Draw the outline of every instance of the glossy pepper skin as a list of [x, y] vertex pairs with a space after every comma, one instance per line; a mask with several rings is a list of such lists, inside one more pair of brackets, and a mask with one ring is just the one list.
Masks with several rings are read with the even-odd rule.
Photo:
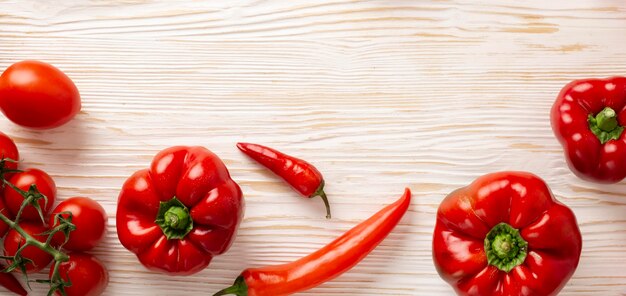
[[587, 79], [574, 81], [565, 86], [559, 94], [551, 110], [551, 124], [556, 137], [563, 146], [568, 165], [577, 176], [584, 179], [601, 183], [613, 183], [618, 182], [626, 177], [626, 135], [622, 132], [626, 123], [626, 77], [613, 77], [606, 79]]
[[325, 205], [327, 213], [326, 218], [331, 218], [330, 207], [327, 197], [324, 191], [324, 180], [322, 174], [311, 164], [303, 160], [283, 153], [274, 149], [262, 145], [247, 143], [238, 143], [237, 146], [240, 150], [253, 159], [269, 169], [282, 178], [298, 192], [305, 197], [310, 198], [317, 196], [321, 197]]
[[289, 295], [310, 289], [334, 278], [349, 270], [357, 264], [384, 240], [399, 222], [408, 209], [411, 199], [411, 191], [407, 188], [401, 198], [394, 203], [387, 206], [366, 220], [345, 233], [324, 247], [313, 253], [298, 260], [285, 264], [256, 268], [250, 268], [243, 271], [232, 286], [218, 292], [214, 296], [234, 294], [240, 296], [280, 296]]
[[243, 215], [244, 202], [240, 188], [231, 178], [226, 167], [216, 155], [202, 147], [175, 146], [161, 151], [154, 158], [150, 168], [138, 171], [125, 182], [118, 198], [117, 218], [117, 230], [120, 241], [124, 247], [135, 253], [142, 264], [150, 269], [173, 275], [187, 275], [195, 273], [207, 267], [214, 256], [224, 253], [231, 245]]
[[[18, 295], [26, 296], [28, 293], [21, 284], [16, 278], [13, 273], [10, 273], [0, 272], [0, 285], [10, 291]], [[3, 270], [5, 267], [1, 265], [0, 266], [0, 270]], [[1, 289], [0, 292], [2, 291]]]
[[433, 240], [433, 257], [436, 268], [443, 279], [453, 286], [458, 295], [533, 296], [557, 295], [572, 275], [578, 264], [582, 246], [581, 235], [573, 212], [554, 198], [544, 181], [532, 174], [524, 172], [500, 172], [482, 176], [466, 187], [457, 190], [448, 195], [439, 206]]

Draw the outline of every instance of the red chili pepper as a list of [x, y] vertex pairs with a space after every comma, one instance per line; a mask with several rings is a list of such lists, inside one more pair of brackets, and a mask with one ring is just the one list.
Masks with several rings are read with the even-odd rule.
[[[21, 284], [12, 273], [2, 272], [0, 272], [0, 285], [4, 287], [8, 290], [16, 294], [20, 295], [25, 296], [28, 294]], [[4, 269], [5, 267], [0, 265], [0, 270]]]
[[570, 168], [575, 174], [584, 179], [605, 183], [614, 183], [626, 178], [626, 138], [623, 132], [626, 121], [626, 77], [615, 77], [606, 79], [591, 79], [577, 80], [570, 83], [563, 88], [557, 98], [551, 110], [551, 121], [553, 130], [557, 138], [564, 148], [567, 161]]
[[538, 177], [532, 174], [523, 172], [501, 172], [486, 175], [479, 178], [467, 187], [456, 190], [446, 197], [439, 206], [433, 240], [433, 257], [435, 265], [442, 278], [455, 288], [458, 295], [493, 295], [498, 296], [521, 295], [538, 295], [547, 296], [556, 295], [563, 287], [577, 268], [582, 247], [581, 235], [573, 212], [554, 198], [546, 184]]
[[232, 294], [242, 296], [279, 296], [288, 295], [310, 289], [334, 278], [349, 270], [369, 254], [394, 229], [409, 207], [411, 198], [411, 191], [407, 188], [401, 198], [394, 203], [387, 206], [368, 219], [353, 228], [324, 247], [313, 253], [294, 262], [278, 265], [259, 268], [251, 268], [244, 270], [231, 287], [221, 290], [212, 296], [216, 296]]
[[290, 156], [268, 147], [256, 144], [246, 143], [238, 143], [237, 146], [240, 150], [253, 159], [269, 169], [282, 178], [297, 191], [305, 197], [310, 198], [317, 196], [321, 197], [325, 205], [327, 213], [326, 218], [331, 218], [330, 207], [327, 197], [324, 191], [324, 180], [322, 174], [311, 164], [301, 159]]
[[227, 169], [219, 157], [203, 147], [195, 147], [175, 146], [161, 151], [154, 157], [150, 169], [141, 170], [132, 175], [124, 184], [118, 199], [117, 218], [117, 230], [119, 239], [123, 246], [135, 253], [142, 264], [150, 269], [173, 275], [188, 275], [198, 272], [208, 266], [213, 257], [226, 252], [233, 241], [243, 214], [244, 202], [240, 188], [231, 178]]

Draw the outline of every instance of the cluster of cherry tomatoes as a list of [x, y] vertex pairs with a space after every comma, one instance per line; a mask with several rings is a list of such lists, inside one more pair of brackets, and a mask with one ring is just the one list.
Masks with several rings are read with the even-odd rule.
[[[64, 233], [58, 232], [53, 236], [49, 245], [69, 256], [69, 260], [60, 264], [59, 271], [61, 278], [65, 281], [70, 282], [71, 286], [64, 288], [67, 295], [95, 296], [102, 294], [108, 283], [108, 273], [103, 263], [94, 256], [86, 253], [102, 241], [106, 233], [107, 216], [102, 206], [92, 199], [85, 197], [72, 197], [61, 202], [52, 210], [56, 197], [56, 186], [54, 180], [44, 171], [34, 168], [18, 169], [19, 152], [14, 142], [6, 135], [0, 132], [0, 153], [3, 163], [3, 173], [0, 180], [4, 186], [0, 190], [0, 212], [14, 222], [21, 209], [17, 224], [27, 234], [43, 243], [47, 241], [49, 231], [58, 225], [57, 214], [67, 219], [71, 216], [71, 222], [76, 228], [66, 237]], [[21, 256], [30, 260], [25, 265], [27, 274], [44, 270], [55, 259], [50, 253], [29, 244], [21, 252]], [[26, 245], [26, 239], [15, 229], [0, 221], [0, 235], [4, 237], [3, 247], [4, 255], [10, 257], [14, 256], [18, 250]], [[41, 215], [34, 205], [23, 206], [25, 198], [24, 193], [33, 192], [35, 190], [47, 198], [36, 201], [41, 209]], [[7, 266], [12, 263], [12, 259], [6, 259]], [[51, 266], [49, 277], [54, 269]]]

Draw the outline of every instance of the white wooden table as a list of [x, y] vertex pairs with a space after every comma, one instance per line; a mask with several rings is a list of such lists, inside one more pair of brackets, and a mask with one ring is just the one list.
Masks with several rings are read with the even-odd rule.
[[[567, 169], [561, 148], [551, 133], [548, 112], [559, 89], [571, 79], [626, 74], [626, 3], [620, 0], [548, 1], [424, 1], [154, 1], [136, 0], [52, 1], [0, 0], [0, 70], [23, 58], [47, 61], [64, 70], [80, 88], [84, 109], [71, 124], [49, 131], [30, 131], [0, 118], [0, 129], [16, 139], [25, 165], [44, 169], [56, 179], [60, 199], [78, 195], [90, 196], [104, 204], [110, 218], [106, 242], [94, 252], [109, 266], [111, 279], [106, 295], [208, 295], [228, 285], [244, 267], [292, 261], [320, 247], [400, 196], [405, 185], [414, 190], [414, 201], [407, 216], [383, 244], [352, 271], [303, 295], [452, 295], [452, 290], [438, 276], [431, 260], [431, 234], [439, 201], [448, 193], [483, 174], [503, 170], [527, 170], [546, 179], [556, 197], [575, 210], [585, 242], [579, 268], [561, 295], [626, 295], [626, 182], [608, 186], [581, 181]], [[133, 172], [147, 166], [155, 152], [174, 144], [206, 146], [223, 158], [246, 195], [246, 216], [232, 249], [199, 274], [188, 277], [168, 277], [145, 270], [117, 240], [114, 221], [117, 195], [123, 182]], [[325, 221], [321, 200], [302, 200], [278, 179], [242, 155], [234, 146], [237, 140], [264, 143], [309, 160], [324, 173], [335, 218]], [[36, 288], [32, 295], [43, 295], [43, 289]]]

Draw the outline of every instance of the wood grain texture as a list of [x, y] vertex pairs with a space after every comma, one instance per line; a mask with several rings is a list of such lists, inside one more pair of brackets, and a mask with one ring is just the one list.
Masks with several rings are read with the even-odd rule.
[[[549, 109], [560, 88], [572, 79], [626, 74], [626, 4], [621, 0], [545, 1], [448, 0], [388, 1], [260, 1], [142, 1], [136, 0], [0, 1], [0, 70], [22, 59], [40, 59], [60, 67], [77, 83], [83, 99], [83, 111], [68, 125], [49, 131], [30, 131], [0, 118], [0, 130], [15, 138], [26, 166], [42, 167], [56, 179], [60, 198], [86, 194], [104, 204], [110, 218], [107, 241], [94, 251], [109, 267], [112, 280], [105, 295], [208, 295], [229, 284], [244, 267], [291, 261], [320, 247], [400, 196], [405, 185], [413, 189], [414, 201], [407, 216], [383, 244], [352, 271], [303, 295], [452, 295], [452, 290], [438, 277], [431, 260], [431, 235], [439, 202], [448, 193], [483, 174], [501, 170], [524, 170], [536, 173], [547, 181], [556, 196], [575, 211], [584, 237], [584, 247], [579, 268], [561, 295], [626, 295], [626, 182], [608, 186], [579, 181], [567, 168], [559, 145], [553, 137], [548, 118]], [[221, 156], [246, 194], [246, 216], [232, 250], [214, 260], [210, 268], [194, 276], [173, 278], [146, 271], [117, 241], [114, 222], [116, 198], [123, 181], [133, 172], [146, 166], [157, 151], [173, 144], [204, 145]], [[312, 161], [325, 175], [335, 218], [324, 220], [323, 205], [319, 200], [302, 200], [276, 178], [243, 156], [233, 145], [238, 141], [265, 143]], [[43, 295], [43, 290], [37, 287], [32, 295]]]

